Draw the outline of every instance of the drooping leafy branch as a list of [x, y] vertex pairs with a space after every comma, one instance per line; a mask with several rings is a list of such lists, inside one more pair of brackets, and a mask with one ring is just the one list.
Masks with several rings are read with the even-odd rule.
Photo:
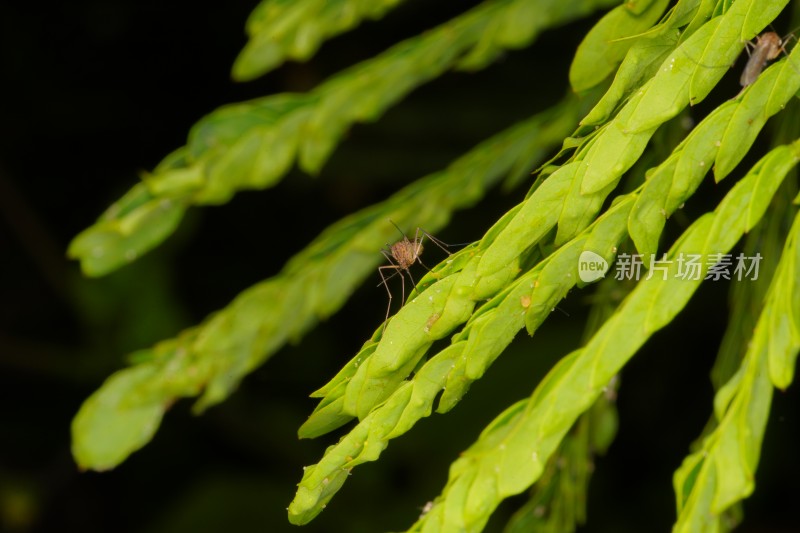
[[580, 114], [580, 103], [572, 97], [561, 104], [489, 139], [455, 162], [446, 170], [424, 178], [400, 191], [389, 199], [353, 215], [330, 227], [305, 249], [289, 261], [280, 274], [245, 291], [227, 307], [179, 336], [134, 354], [135, 366], [116, 373], [83, 405], [73, 424], [73, 452], [81, 467], [101, 470], [113, 467], [151, 439], [164, 412], [178, 398], [203, 394], [196, 406], [197, 411], [225, 399], [244, 376], [262, 363], [289, 339], [299, 337], [319, 320], [334, 313], [374, 269], [381, 256], [376, 252], [396, 231], [386, 220], [392, 220], [404, 226], [420, 225], [434, 231], [445, 225], [452, 211], [472, 205], [492, 186], [505, 177], [525, 173], [570, 131]]
[[[785, 389], [793, 382], [795, 364], [800, 345], [800, 234], [800, 215], [798, 215], [788, 238], [764, 306], [743, 360], [738, 370], [717, 393], [714, 402], [714, 411], [719, 425], [704, 440], [701, 448], [686, 458], [674, 477], [679, 515], [674, 531], [722, 531], [721, 514], [734, 503], [749, 496], [754, 491], [754, 478], [770, 408], [773, 387]], [[800, 158], [800, 154], [794, 153], [794, 164]], [[787, 166], [793, 163], [787, 160], [783, 164]]]
[[172, 153], [100, 217], [98, 221], [75, 238], [68, 251], [70, 257], [80, 260], [84, 273], [93, 276], [103, 275], [131, 262], [159, 244], [174, 231], [188, 206], [226, 203], [240, 189], [265, 189], [279, 181], [297, 160], [301, 169], [313, 174], [320, 170], [345, 132], [353, 123], [376, 120], [384, 111], [417, 87], [453, 68], [477, 69], [485, 67], [504, 50], [526, 46], [544, 29], [561, 24], [608, 4], [610, 0], [589, 0], [568, 4], [555, 0], [490, 0], [434, 30], [402, 42], [376, 57], [337, 74], [310, 92], [303, 94], [285, 93], [220, 108], [197, 123], [191, 130], [187, 145]]
[[[245, 291], [224, 309], [178, 337], [133, 355], [135, 365], [114, 375], [84, 404], [73, 425], [75, 458], [83, 468], [110, 469], [151, 439], [165, 410], [179, 397], [198, 396], [196, 411], [225, 399], [243, 378], [291, 338], [300, 337], [320, 319], [334, 313], [377, 264], [377, 251], [394, 230], [386, 221], [435, 231], [447, 224], [452, 211], [475, 204], [500, 178], [522, 176], [563, 140], [562, 152], [543, 171], [523, 202], [505, 213], [478, 242], [448, 257], [421, 279], [406, 303], [329, 383], [311, 395], [321, 400], [298, 435], [315, 438], [353, 421], [355, 425], [306, 470], [288, 512], [291, 523], [306, 524], [324, 509], [356, 465], [377, 460], [390, 441], [410, 431], [421, 418], [453, 409], [475, 381], [481, 378], [523, 327], [532, 335], [570, 290], [585, 288], [577, 269], [582, 252], [593, 252], [611, 265], [622, 246], [634, 246], [649, 265], [660, 248], [667, 219], [689, 201], [710, 169], [718, 182], [735, 170], [769, 120], [789, 106], [800, 87], [800, 60], [796, 51], [764, 71], [753, 84], [712, 111], [644, 173], [654, 153], [653, 136], [711, 93], [744, 45], [784, 10], [787, 0], [718, 2], [679, 0], [669, 11], [665, 0], [645, 0], [623, 4], [607, 13], [585, 38], [569, 71], [575, 91], [603, 88], [604, 79], [616, 73], [602, 98], [570, 99], [486, 141], [447, 168], [328, 228], [276, 276]], [[187, 146], [174, 153], [74, 242], [70, 252], [90, 275], [100, 275], [136, 258], [169, 236], [188, 206], [226, 202], [241, 188], [266, 188], [279, 180], [296, 160], [309, 173], [320, 170], [349, 124], [372, 120], [414, 88], [451, 68], [482, 68], [503, 50], [527, 45], [539, 31], [588, 12], [607, 2], [568, 3], [539, 0], [491, 0], [446, 24], [330, 79], [308, 94], [284, 94], [219, 109], [193, 127]], [[528, 398], [506, 409], [451, 466], [449, 481], [411, 531], [480, 531], [502, 499], [533, 488], [531, 499], [509, 524], [509, 532], [533, 524], [567, 531], [583, 519], [589, 460], [613, 439], [613, 409], [605, 396], [623, 366], [655, 332], [667, 325], [689, 302], [711, 264], [694, 280], [675, 276], [682, 253], [711, 257], [726, 253], [762, 219], [784, 178], [800, 159], [796, 130], [745, 175], [714, 210], [698, 218], [669, 249], [666, 271], [651, 270], [620, 303], [606, 309], [585, 345], [562, 359]], [[746, 352], [721, 348], [714, 382], [717, 389], [713, 418], [700, 445], [675, 475], [679, 531], [720, 529], [724, 512], [751, 493], [773, 387], [789, 386], [800, 342], [799, 221], [788, 239], [771, 243], [784, 249], [764, 303], [755, 303], [756, 328]], [[324, 39], [387, 12], [399, 2], [306, 1], [262, 1], [247, 24], [251, 39], [233, 69], [241, 79], [255, 77], [287, 58], [308, 58]], [[430, 354], [434, 342], [449, 338], [449, 346]], [[631, 186], [618, 191], [624, 175]]]
[[[589, 485], [595, 466], [595, 456], [604, 455], [616, 436], [618, 425], [618, 413], [615, 405], [619, 380], [613, 379], [592, 407], [582, 414], [548, 461], [538, 482], [532, 486], [528, 501], [520, 507], [508, 521], [503, 533], [523, 533], [531, 531], [540, 531], [544, 533], [559, 533], [570, 532], [587, 521], [587, 505]], [[634, 285], [610, 276], [599, 282], [584, 334], [586, 342], [612, 314], [621, 300]]]

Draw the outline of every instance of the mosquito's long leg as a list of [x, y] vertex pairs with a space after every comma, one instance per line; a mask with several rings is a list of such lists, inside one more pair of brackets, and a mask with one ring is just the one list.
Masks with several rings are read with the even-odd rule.
[[[431, 269], [424, 263], [422, 261], [420, 257], [418, 256], [417, 255], [416, 261], [423, 266], [426, 270], [430, 272]], [[416, 285], [415, 288], [416, 290]]]
[[[416, 228], [414, 242], [415, 255], [419, 255], [422, 250], [422, 242], [425, 236], [426, 232], [419, 227]], [[420, 236], [420, 232], [424, 233]]]
[[[421, 255], [423, 250], [423, 241], [426, 235], [430, 237], [421, 227], [417, 227], [413, 243], [414, 251], [414, 260], [423, 266], [426, 270], [430, 271], [430, 268], [425, 265], [421, 259]], [[415, 283], [412, 276], [412, 283]], [[414, 288], [416, 289], [416, 285], [414, 284]]]
[[[420, 246], [422, 243], [423, 239], [427, 237], [433, 243], [442, 250], [449, 255], [452, 255], [448, 248], [451, 246], [443, 242], [421, 228], [417, 228], [417, 236], [421, 231], [422, 235], [419, 239]], [[430, 268], [426, 264], [422, 262], [421, 258], [417, 254], [416, 260], [424, 267], [430, 272]]]
[[[393, 278], [397, 275], [401, 274], [402, 269], [400, 267], [396, 267], [396, 271], [393, 273], [387, 276], [385, 279], [387, 282]], [[384, 284], [383, 280], [382, 282], [377, 283], [376, 287], [378, 287]], [[389, 266], [396, 266], [394, 265], [386, 265]]]
[[[403, 272], [401, 270], [401, 308], [405, 303], [405, 276]], [[411, 277], [410, 273], [407, 268], [405, 271], [409, 274], [409, 277]], [[412, 285], [413, 283], [413, 277], [412, 279]]]
[[[413, 277], [411, 274], [410, 270], [406, 269], [405, 272], [406, 273], [407, 273], [411, 281], [414, 290], [418, 290], [417, 289], [414, 278]], [[403, 279], [405, 278], [404, 274], [403, 276], [402, 275]], [[403, 296], [403, 300], [405, 303], [405, 300]]]
[[385, 285], [387, 281], [391, 279], [396, 275], [400, 273], [403, 268], [396, 264], [391, 255], [391, 251], [388, 249], [382, 249], [381, 252], [390, 264], [379, 268], [379, 270], [382, 268], [394, 268], [396, 271], [384, 279], [376, 286]]
[[450, 246], [451, 246], [435, 237], [429, 233], [423, 230], [424, 237], [426, 237], [432, 242], [449, 255], [453, 255], [449, 250]]
[[[384, 324], [383, 328], [384, 332], [387, 324], [389, 315], [390, 313], [393, 296], [392, 297], [391, 291], [388, 286], [387, 280], [398, 273], [402, 274], [401, 275], [401, 280], [404, 280], [402, 273], [397, 265], [391, 264], [393, 265], [388, 265], [380, 266], [378, 269], [382, 279], [382, 283], [386, 289], [388, 297], [388, 301]], [[386, 270], [394, 270], [394, 273], [387, 278], [384, 272]], [[404, 290], [404, 281], [403, 283], [403, 292]]]

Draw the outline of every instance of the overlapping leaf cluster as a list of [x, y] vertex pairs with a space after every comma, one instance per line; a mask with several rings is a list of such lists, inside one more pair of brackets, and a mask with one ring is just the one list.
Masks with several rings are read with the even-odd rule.
[[[243, 293], [230, 306], [184, 334], [139, 354], [138, 365], [115, 374], [84, 406], [75, 421], [75, 455], [86, 468], [111, 468], [151, 438], [165, 409], [176, 397], [200, 395], [197, 409], [223, 400], [243, 377], [292, 336], [300, 336], [320, 317], [334, 313], [376, 264], [374, 250], [389, 238], [387, 220], [434, 230], [446, 224], [452, 210], [472, 204], [503, 176], [523, 174], [583, 118], [554, 165], [548, 165], [524, 201], [505, 214], [479, 241], [450, 256], [421, 279], [407, 302], [329, 383], [313, 394], [321, 400], [298, 434], [315, 438], [355, 420], [354, 426], [305, 471], [289, 510], [289, 521], [302, 525], [320, 514], [358, 464], [377, 460], [390, 441], [409, 431], [421, 418], [453, 409], [523, 327], [532, 335], [567, 292], [584, 286], [577, 269], [582, 252], [592, 251], [612, 264], [621, 246], [632, 244], [648, 264], [656, 260], [667, 219], [689, 200], [711, 169], [718, 182], [735, 171], [770, 118], [786, 109], [800, 88], [800, 51], [767, 68], [750, 87], [710, 112], [645, 178], [630, 175], [659, 129], [712, 91], [746, 43], [784, 10], [787, 0], [720, 2], [681, 0], [668, 11], [666, 0], [644, 0], [613, 8], [587, 35], [573, 62], [569, 78], [576, 90], [590, 90], [616, 71], [612, 83], [587, 115], [572, 98], [482, 144], [443, 172], [411, 185], [386, 202], [356, 214], [329, 228], [277, 276]], [[713, 211], [698, 218], [668, 250], [666, 270], [651, 270], [605, 318], [583, 347], [561, 359], [530, 396], [502, 412], [452, 465], [446, 486], [410, 531], [480, 531], [503, 499], [540, 485], [509, 526], [509, 532], [535, 524], [564, 532], [581, 522], [591, 455], [609, 444], [613, 428], [591, 438], [586, 427], [610, 423], [608, 392], [620, 370], [640, 347], [683, 309], [702, 282], [709, 264], [693, 279], [677, 276], [682, 254], [716, 257], [731, 250], [762, 219], [781, 184], [800, 159], [800, 140], [774, 148], [746, 173]], [[373, 119], [412, 88], [451, 67], [479, 68], [505, 48], [526, 45], [542, 27], [577, 16], [594, 6], [517, 0], [495, 0], [341, 75], [305, 95], [280, 95], [219, 110], [194, 127], [190, 141], [75, 242], [72, 250], [89, 273], [100, 274], [138, 256], [168, 235], [188, 205], [225, 202], [240, 188], [265, 188], [281, 177], [297, 157], [303, 169], [318, 171], [349, 123]], [[763, 305], [755, 304], [755, 331], [745, 353], [722, 348], [715, 380], [714, 418], [697, 449], [674, 475], [679, 514], [675, 531], [721, 531], [725, 512], [751, 493], [773, 387], [789, 386], [800, 342], [800, 221], [795, 220]], [[328, 4], [264, 2], [250, 20], [251, 42], [236, 65], [249, 78], [286, 57], [308, 57], [322, 39], [390, 9], [396, 2], [381, 2], [368, 9], [358, 2], [343, 0]], [[326, 26], [302, 30], [292, 16], [306, 9], [319, 14]], [[264, 25], [269, 7], [285, 27]], [[625, 175], [631, 177], [628, 192], [616, 191]], [[445, 348], [429, 354], [436, 341], [450, 338]], [[119, 438], [108, 439], [107, 424]]]

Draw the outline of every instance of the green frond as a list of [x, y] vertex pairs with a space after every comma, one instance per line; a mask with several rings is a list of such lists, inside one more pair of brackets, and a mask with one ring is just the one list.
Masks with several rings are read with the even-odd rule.
[[783, 258], [776, 275], [769, 301], [770, 305], [766, 307], [763, 328], [766, 329], [759, 340], [768, 344], [769, 377], [774, 387], [784, 390], [792, 383], [797, 355], [800, 348], [800, 283], [798, 283], [800, 270], [800, 246], [798, 236], [800, 232], [800, 216], [794, 226], [794, 231], [787, 240]]
[[[524, 203], [501, 219], [477, 245], [463, 250], [450, 258], [451, 265], [465, 264], [457, 270], [448, 265], [444, 271], [453, 271], [450, 276], [436, 268], [418, 284], [419, 295], [409, 301], [388, 324], [375, 348], [369, 342], [349, 365], [358, 366], [353, 375], [341, 374], [323, 390], [345, 394], [341, 413], [325, 412], [326, 416], [350, 415], [363, 419], [371, 409], [384, 400], [416, 366], [434, 341], [447, 335], [468, 319], [480, 333], [470, 336], [465, 331], [459, 335], [465, 339], [470, 338], [469, 349], [485, 358], [480, 365], [473, 361], [467, 371], [468, 379], [457, 379], [448, 386], [441, 405], [453, 405], [470, 381], [478, 378], [489, 364], [511, 340], [526, 322], [531, 333], [578, 279], [572, 273], [584, 243], [576, 242], [557, 253], [551, 261], [542, 262], [533, 270], [508, 285], [518, 273], [520, 256], [550, 231], [557, 221], [558, 211], [565, 201], [565, 194], [575, 177], [568, 172], [558, 171], [542, 183]], [[597, 253], [609, 255], [616, 242], [602, 242], [622, 235], [627, 214], [618, 215], [624, 207], [631, 208], [633, 197], [629, 195], [628, 202], [620, 202], [599, 220], [623, 224], [616, 229], [598, 233], [595, 243]], [[540, 275], [547, 281], [553, 280], [555, 285], [534, 292], [527, 314], [520, 300], [529, 295]], [[498, 320], [487, 323], [487, 315], [498, 306], [504, 308]], [[315, 427], [331, 427], [331, 422], [314, 419], [306, 423]], [[469, 318], [477, 301], [492, 299]], [[330, 404], [335, 400], [326, 397], [322, 405]], [[317, 434], [301, 430], [301, 435], [312, 436]], [[569, 273], [569, 279], [562, 280], [564, 271]], [[345, 389], [337, 385], [347, 379]], [[439, 279], [430, 285], [425, 282]]]
[[[178, 398], [203, 394], [194, 408], [201, 410], [226, 398], [244, 376], [262, 363], [288, 340], [299, 337], [319, 320], [334, 313], [375, 268], [381, 257], [378, 251], [395, 232], [388, 220], [407, 226], [418, 224], [433, 232], [444, 226], [454, 210], [472, 205], [492, 186], [513, 172], [532, 167], [547, 149], [556, 145], [574, 126], [581, 111], [580, 102], [569, 97], [560, 105], [515, 126], [484, 142], [443, 171], [424, 178], [400, 191], [384, 202], [350, 216], [329, 228], [289, 262], [281, 273], [245, 291], [226, 308], [209, 317], [204, 323], [141, 353], [137, 359], [144, 362], [115, 374], [85, 402], [76, 418], [73, 435], [75, 457], [82, 468], [105, 469], [113, 467], [147, 442], [157, 427], [164, 410]], [[126, 427], [126, 432], [105, 432], [117, 424]]]
[[576, 527], [586, 523], [587, 511], [588, 488], [594, 465], [593, 456], [604, 453], [617, 430], [617, 414], [610, 397], [615, 392], [612, 386], [607, 392], [598, 399], [589, 411], [583, 414], [562, 441], [557, 451], [551, 456], [538, 483], [534, 486], [529, 500], [515, 512], [504, 529], [504, 533], [526, 533], [532, 531], [547, 533], [569, 533], [575, 531]]
[[[580, 192], [585, 195], [596, 193], [612, 184], [637, 160], [656, 127], [675, 116], [689, 104], [694, 105], [703, 99], [725, 73], [725, 68], [712, 68], [705, 65], [729, 65], [741, 51], [743, 45], [739, 38], [741, 19], [753, 8], [752, 3], [741, 1], [735, 3], [724, 15], [712, 19], [706, 23], [665, 59], [654, 76], [642, 86], [608, 124], [584, 157]], [[771, 9], [762, 9], [762, 15], [776, 17], [785, 3]]]
[[[761, 313], [768, 289], [777, 265], [775, 261], [761, 261], [757, 279], [752, 279], [747, 283], [736, 283], [731, 285], [729, 301], [729, 319], [725, 334], [720, 345], [718, 356], [711, 373], [711, 380], [715, 390], [719, 390], [737, 371], [744, 357], [751, 334]], [[770, 208], [770, 216], [763, 219], [752, 231], [748, 233], [741, 251], [747, 257], [761, 256], [775, 258], [780, 257], [794, 214], [791, 202], [797, 190], [797, 185], [791, 180], [786, 180], [774, 198]], [[716, 413], [722, 413], [722, 409], [716, 408]]]
[[267, 188], [279, 181], [297, 160], [301, 169], [313, 174], [318, 172], [348, 128], [354, 123], [374, 121], [387, 109], [414, 89], [452, 68], [481, 68], [496, 58], [501, 51], [527, 45], [543, 30], [566, 22], [607, 4], [608, 0], [585, 0], [577, 5], [554, 0], [492, 0], [423, 35], [406, 40], [374, 58], [343, 71], [307, 94], [279, 94], [243, 103], [224, 106], [199, 121], [191, 130], [187, 144], [168, 157], [123, 199], [109, 208], [95, 224], [78, 235], [69, 246], [68, 256], [80, 260], [85, 275], [100, 276], [131, 262], [156, 246], [170, 234], [189, 205], [225, 204], [238, 190]]
[[[792, 382], [797, 355], [800, 345], [800, 214], [787, 240], [763, 309], [738, 372], [718, 392], [715, 401], [720, 425], [704, 439], [701, 449], [686, 458], [673, 477], [679, 514], [673, 532], [728, 530], [723, 513], [733, 504], [751, 494], [754, 489], [754, 479], [774, 387], [784, 389]], [[764, 164], [763, 173], [774, 171], [781, 172], [798, 161], [798, 142], [793, 148], [776, 154]]]

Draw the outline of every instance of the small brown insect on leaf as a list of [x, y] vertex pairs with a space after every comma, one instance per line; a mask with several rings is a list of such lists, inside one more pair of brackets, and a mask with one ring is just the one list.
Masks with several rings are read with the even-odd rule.
[[784, 42], [776, 32], [766, 32], [758, 36], [755, 44], [750, 44], [753, 48], [748, 61], [740, 78], [740, 83], [742, 87], [746, 87], [754, 83], [765, 67], [768, 61], [774, 60], [779, 56], [781, 52], [786, 53], [784, 46]]
[[384, 332], [389, 318], [393, 296], [387, 282], [397, 274], [401, 279], [401, 300], [405, 300], [405, 277], [407, 274], [413, 286], [416, 290], [416, 285], [409, 269], [417, 262], [427, 269], [420, 257], [424, 249], [422, 241], [426, 238], [435, 244], [449, 255], [451, 254], [447, 249], [448, 245], [434, 237], [419, 227], [416, 230], [414, 239], [410, 240], [393, 221], [392, 223], [403, 236], [402, 240], [398, 241], [391, 245], [387, 245], [381, 252], [390, 264], [377, 267], [389, 299], [384, 324]]
[[[755, 43], [746, 41], [745, 45], [749, 58], [740, 77], [740, 85], [744, 88], [754, 83], [765, 68], [768, 62], [774, 60], [782, 53], [788, 55], [785, 47], [790, 38], [794, 37], [792, 32], [782, 39], [775, 31], [770, 31], [757, 36]], [[704, 67], [713, 68], [722, 68], [721, 66], [705, 65], [690, 58], [696, 64]]]

